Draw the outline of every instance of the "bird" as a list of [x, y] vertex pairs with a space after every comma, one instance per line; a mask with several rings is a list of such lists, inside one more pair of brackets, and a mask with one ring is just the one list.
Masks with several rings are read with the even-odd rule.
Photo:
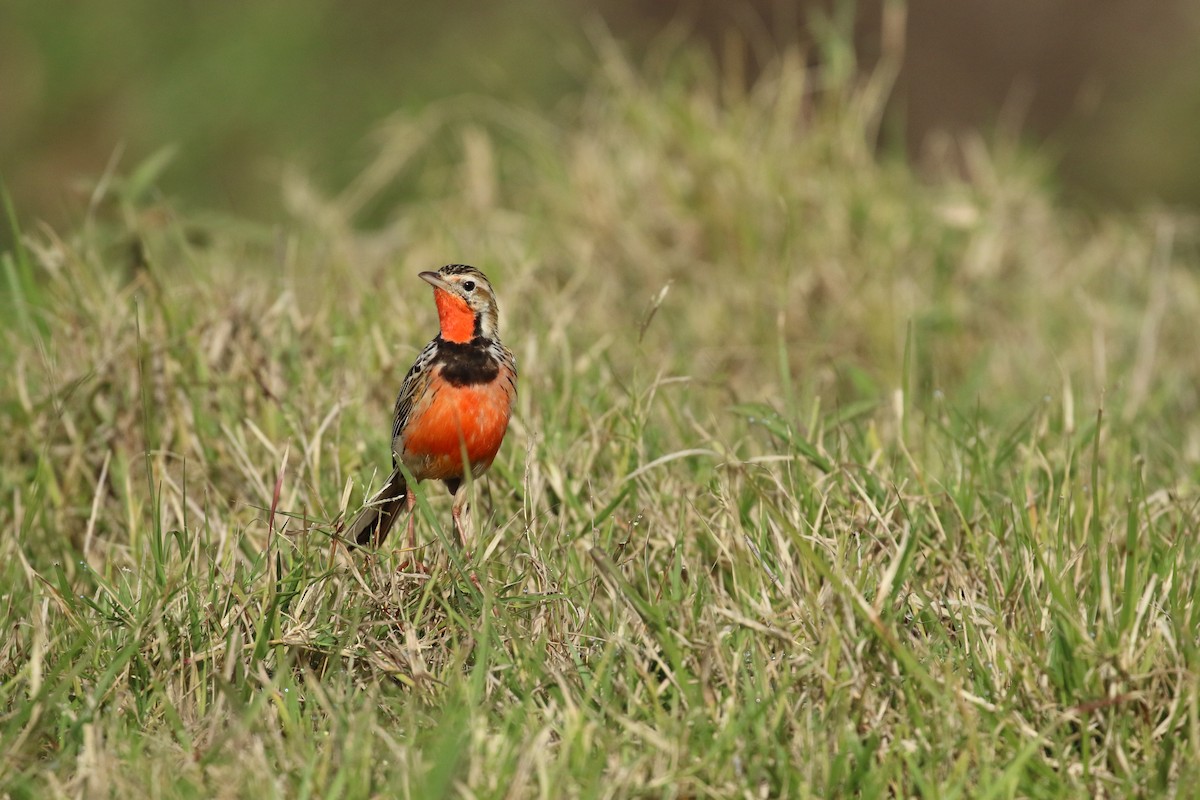
[[432, 285], [439, 321], [439, 333], [423, 348], [403, 380], [394, 408], [392, 435], [392, 473], [382, 488], [343, 531], [344, 541], [361, 547], [382, 545], [403, 507], [408, 512], [407, 531], [409, 545], [415, 554], [414, 499], [401, 465], [415, 481], [441, 480], [453, 497], [452, 519], [464, 553], [469, 545], [463, 514], [468, 501], [467, 478], [477, 479], [491, 467], [505, 437], [517, 395], [517, 369], [514, 354], [500, 341], [497, 299], [491, 284], [481, 271], [465, 264], [449, 264], [435, 271], [420, 272], [418, 277]]

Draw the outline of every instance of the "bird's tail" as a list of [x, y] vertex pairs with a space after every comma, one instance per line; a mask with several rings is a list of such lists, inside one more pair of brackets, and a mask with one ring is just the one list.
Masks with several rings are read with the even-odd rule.
[[347, 542], [362, 546], [372, 545], [379, 546], [385, 539], [404, 506], [407, 498], [407, 488], [405, 479], [398, 469], [393, 472], [381, 491], [372, 499], [343, 531], [343, 537]]

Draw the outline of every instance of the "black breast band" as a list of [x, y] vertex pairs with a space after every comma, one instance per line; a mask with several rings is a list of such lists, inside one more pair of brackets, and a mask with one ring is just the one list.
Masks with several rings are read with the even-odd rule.
[[496, 378], [500, 370], [500, 365], [490, 350], [489, 343], [481, 337], [476, 337], [469, 342], [457, 343], [443, 340], [438, 343], [438, 353], [437, 360], [441, 366], [441, 376], [453, 386], [460, 387], [490, 382]]

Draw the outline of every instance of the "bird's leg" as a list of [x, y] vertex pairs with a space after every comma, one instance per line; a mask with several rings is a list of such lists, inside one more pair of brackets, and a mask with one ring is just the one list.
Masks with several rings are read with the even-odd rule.
[[414, 555], [416, 551], [415, 526], [415, 496], [411, 488], [410, 488], [406, 497], [407, 527], [407, 536], [410, 550]]
[[468, 534], [466, 528], [466, 523], [463, 518], [464, 513], [469, 517], [469, 505], [466, 498], [468, 494], [465, 487], [455, 494], [452, 510], [452, 515], [455, 529], [463, 552], [469, 557], [468, 546], [469, 548]]
[[[468, 535], [466, 528], [467, 522], [463, 519], [465, 514], [469, 520], [469, 486], [464, 483], [455, 488], [452, 510], [453, 523], [457, 534], [462, 554], [465, 560], [469, 564], [471, 558]], [[476, 588], [482, 590], [480, 583], [473, 568], [469, 572], [469, 577]]]
[[409, 548], [409, 560], [408, 565], [416, 572], [426, 572], [426, 568], [419, 558], [417, 548], [415, 533], [415, 506], [416, 502], [413, 487], [409, 486], [405, 500], [407, 517], [407, 536]]

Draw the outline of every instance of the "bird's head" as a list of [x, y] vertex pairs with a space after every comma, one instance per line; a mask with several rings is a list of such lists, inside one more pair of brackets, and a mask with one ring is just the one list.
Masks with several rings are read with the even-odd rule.
[[476, 337], [494, 339], [498, 337], [498, 310], [494, 292], [489, 281], [478, 269], [467, 265], [456, 264], [445, 266], [436, 271], [421, 272], [419, 276], [434, 287], [434, 295], [439, 317], [442, 338], [446, 341], [464, 343]]

